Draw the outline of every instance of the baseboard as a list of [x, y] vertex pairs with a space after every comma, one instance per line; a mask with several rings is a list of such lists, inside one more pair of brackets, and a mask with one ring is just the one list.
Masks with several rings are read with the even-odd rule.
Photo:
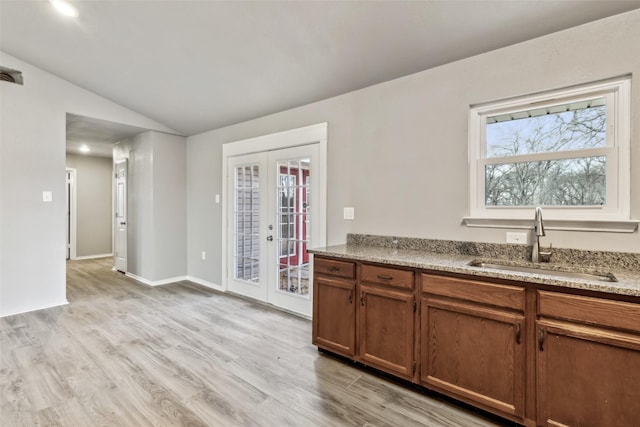
[[149, 286], [159, 286], [169, 284], [186, 280], [188, 280], [188, 276], [182, 276], [154, 281], [127, 272], [125, 274], [126, 276], [142, 283]]
[[113, 253], [109, 253], [111, 254], [102, 254], [85, 256], [81, 256], [73, 258], [70, 259], [72, 260], [81, 260], [96, 259], [101, 258], [112, 257], [113, 255]]
[[192, 276], [187, 276], [186, 279], [187, 280], [203, 286], [209, 288], [219, 291], [225, 291], [224, 287], [221, 285], [211, 282]]
[[15, 311], [16, 312], [2, 313], [0, 314], [0, 318], [10, 316], [42, 310], [67, 305], [70, 303], [65, 298], [64, 302], [59, 303], [51, 305], [23, 310]]

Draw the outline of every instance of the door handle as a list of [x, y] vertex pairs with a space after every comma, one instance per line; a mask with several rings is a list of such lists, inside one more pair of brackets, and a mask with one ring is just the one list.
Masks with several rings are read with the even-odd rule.
[[515, 325], [515, 336], [516, 344], [520, 344], [521, 342], [521, 326], [519, 322], [516, 322]]
[[120, 225], [126, 225], [126, 222], [120, 222]]
[[274, 236], [270, 235], [268, 237], [267, 235], [267, 240], [269, 241], [273, 241], [273, 237]]
[[539, 334], [538, 341], [539, 351], [544, 351], [544, 344], [545, 336], [545, 332], [543, 328], [540, 328], [539, 330]]

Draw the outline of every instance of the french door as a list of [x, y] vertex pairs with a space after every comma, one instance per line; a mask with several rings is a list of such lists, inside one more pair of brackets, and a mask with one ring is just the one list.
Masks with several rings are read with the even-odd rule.
[[227, 203], [227, 289], [234, 292], [307, 316], [311, 315], [312, 285], [309, 256], [306, 251], [314, 242], [314, 223], [320, 219], [320, 210], [313, 200], [321, 200], [318, 193], [316, 165], [319, 155], [319, 143], [232, 157], [228, 157]]

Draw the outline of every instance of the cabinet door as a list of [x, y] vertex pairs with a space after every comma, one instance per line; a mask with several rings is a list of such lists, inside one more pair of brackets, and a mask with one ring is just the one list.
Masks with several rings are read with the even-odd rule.
[[524, 413], [525, 357], [524, 316], [507, 311], [431, 296], [424, 296], [421, 301], [421, 370], [420, 375], [422, 384], [478, 406], [512, 416], [522, 417]]
[[570, 323], [542, 320], [537, 323], [538, 355], [537, 359], [538, 379], [537, 389], [538, 407], [538, 421], [540, 425], [557, 426], [628, 426], [637, 425], [640, 421], [640, 337], [636, 335], [620, 333]]
[[323, 348], [346, 356], [353, 357], [355, 353], [355, 282], [331, 279], [320, 276], [314, 276], [314, 305], [312, 326], [313, 330], [313, 344]]
[[371, 286], [361, 285], [360, 290], [359, 301], [360, 305], [359, 314], [359, 353], [359, 360], [374, 367], [408, 379], [413, 379], [415, 366], [414, 345], [415, 300], [412, 293], [393, 290]]

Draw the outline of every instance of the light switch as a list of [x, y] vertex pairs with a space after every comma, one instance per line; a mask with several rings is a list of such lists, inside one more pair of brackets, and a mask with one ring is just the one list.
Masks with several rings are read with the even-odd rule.
[[42, 196], [43, 203], [44, 202], [52, 202], [52, 192], [50, 191], [43, 191]]
[[215, 196], [215, 203], [218, 204], [220, 203], [220, 196], [221, 195], [217, 194]]
[[343, 214], [345, 220], [353, 220], [355, 219], [354, 208], [352, 207], [344, 207]]

